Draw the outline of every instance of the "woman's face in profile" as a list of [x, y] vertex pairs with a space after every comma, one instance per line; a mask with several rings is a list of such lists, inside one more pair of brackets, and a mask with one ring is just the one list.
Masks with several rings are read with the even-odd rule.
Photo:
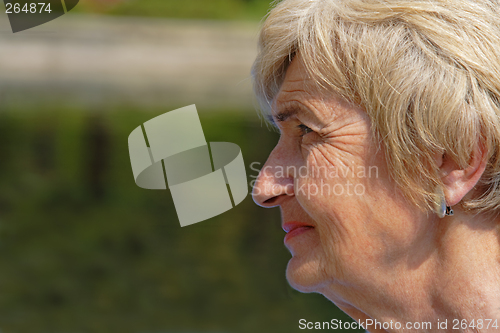
[[287, 233], [285, 244], [292, 254], [287, 269], [287, 278], [291, 285], [299, 290], [307, 292], [321, 292], [332, 286], [340, 286], [347, 283], [376, 280], [375, 270], [370, 269], [386, 265], [396, 273], [399, 265], [417, 264], [421, 258], [411, 258], [412, 248], [424, 234], [427, 215], [408, 203], [402, 196], [389, 176], [382, 148], [372, 135], [369, 117], [363, 109], [351, 104], [333, 94], [327, 95], [316, 91], [314, 83], [308, 76], [300, 57], [296, 56], [289, 67], [280, 90], [273, 103], [272, 117], [281, 134], [279, 142], [270, 155], [255, 184], [253, 193], [254, 199], [259, 205], [266, 207], [280, 206], [282, 214], [282, 226]]

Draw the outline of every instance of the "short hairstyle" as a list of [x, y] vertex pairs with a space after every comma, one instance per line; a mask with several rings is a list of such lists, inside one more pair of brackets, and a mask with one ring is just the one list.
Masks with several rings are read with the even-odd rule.
[[288, 67], [295, 55], [299, 52], [307, 70], [324, 93], [334, 92], [364, 108], [371, 120], [375, 136], [383, 145], [390, 173], [408, 199], [423, 209], [431, 209], [440, 198], [435, 188], [442, 185], [435, 159], [436, 154], [446, 154], [462, 168], [469, 166], [474, 148], [487, 149], [488, 165], [474, 192], [460, 203], [468, 211], [500, 211], [500, 25], [499, 5], [497, 0], [282, 0], [271, 10], [262, 26], [259, 41], [259, 52], [252, 69], [255, 92], [264, 108], [269, 107], [279, 90]]

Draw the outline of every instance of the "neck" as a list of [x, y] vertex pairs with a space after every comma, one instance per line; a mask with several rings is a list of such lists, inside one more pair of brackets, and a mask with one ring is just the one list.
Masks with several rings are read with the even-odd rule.
[[[484, 321], [492, 319], [489, 331], [500, 329], [500, 271], [499, 220], [478, 215], [474, 216], [467, 215], [459, 211], [455, 216], [434, 221], [427, 238], [411, 248], [420, 250], [415, 253], [409, 253], [407, 258], [395, 265], [379, 262], [370, 267], [370, 281], [361, 283], [344, 283], [340, 286], [333, 284], [321, 292], [355, 320], [359, 322], [373, 324], [364, 328], [371, 332], [407, 332], [406, 323], [431, 323], [431, 327], [418, 329], [413, 331], [429, 331], [446, 330], [437, 326], [447, 322], [447, 330], [456, 332], [453, 327], [458, 321], [459, 332], [487, 332], [486, 326], [462, 329], [460, 325], [464, 319], [469, 324], [480, 319]], [[401, 329], [396, 329], [395, 322], [403, 324]], [[498, 328], [491, 327], [497, 318]], [[375, 322], [381, 323], [375, 328]], [[388, 327], [392, 320], [393, 325]]]

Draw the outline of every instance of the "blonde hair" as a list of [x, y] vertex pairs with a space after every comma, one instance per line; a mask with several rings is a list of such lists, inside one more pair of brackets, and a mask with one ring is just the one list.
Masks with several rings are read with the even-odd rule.
[[498, 2], [494, 0], [284, 0], [271, 10], [262, 27], [259, 43], [259, 53], [253, 67], [254, 89], [264, 107], [269, 106], [278, 92], [287, 69], [295, 54], [299, 53], [309, 73], [324, 91], [333, 91], [363, 107], [371, 119], [374, 132], [383, 145], [390, 172], [407, 198], [422, 208], [431, 208], [439, 199], [435, 188], [442, 185], [435, 159], [436, 154], [446, 154], [462, 168], [469, 166], [473, 152], [479, 145], [487, 150], [488, 164], [473, 197], [462, 201], [462, 208], [476, 212], [500, 210], [500, 21]]

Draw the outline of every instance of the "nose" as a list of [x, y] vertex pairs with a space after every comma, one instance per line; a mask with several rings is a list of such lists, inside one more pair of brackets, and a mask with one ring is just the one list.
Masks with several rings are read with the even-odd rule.
[[294, 196], [294, 179], [292, 174], [293, 166], [286, 162], [285, 156], [278, 151], [277, 146], [270, 155], [266, 163], [260, 171], [253, 188], [252, 195], [254, 202], [261, 207], [268, 208], [279, 206], [290, 197]]

